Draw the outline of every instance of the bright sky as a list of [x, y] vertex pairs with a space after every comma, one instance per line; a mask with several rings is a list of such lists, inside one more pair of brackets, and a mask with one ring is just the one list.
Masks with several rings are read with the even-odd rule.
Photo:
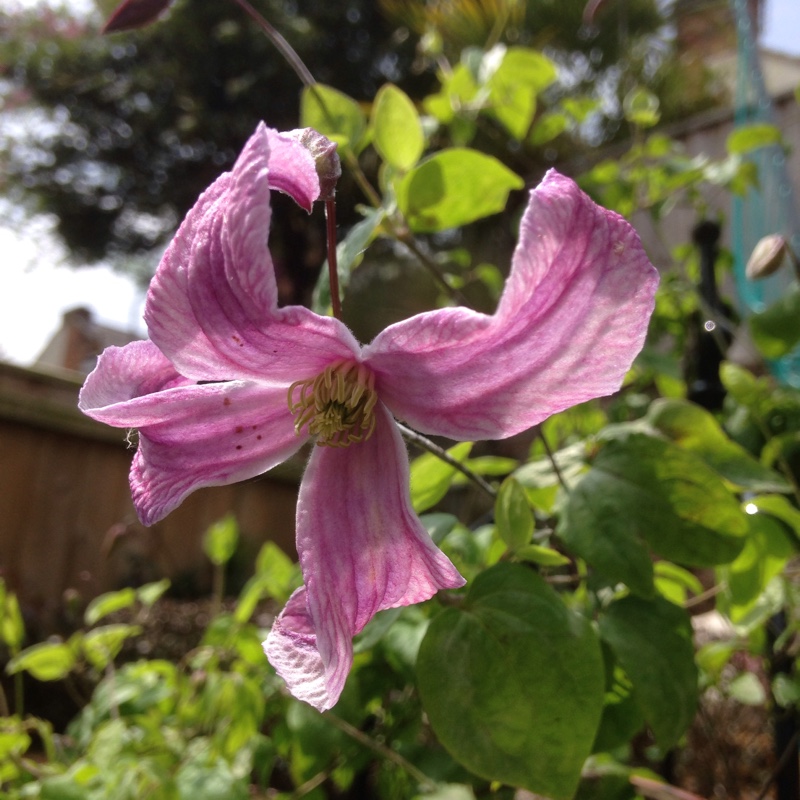
[[[0, 252], [4, 255], [0, 275], [0, 358], [20, 364], [31, 363], [60, 324], [63, 312], [79, 305], [90, 307], [98, 321], [131, 330], [145, 331], [141, 319], [143, 296], [130, 279], [103, 267], [75, 270], [63, 265], [63, 253], [50, 231], [51, 223], [45, 220], [33, 223], [23, 234], [0, 225]], [[767, 10], [762, 41], [767, 47], [800, 56], [800, 2], [796, 0], [767, 0]], [[0, 0], [0, 7], [6, 10], [23, 7], [43, 0]], [[91, 0], [69, 0], [73, 5], [86, 8]], [[7, 217], [0, 204], [0, 219]]]

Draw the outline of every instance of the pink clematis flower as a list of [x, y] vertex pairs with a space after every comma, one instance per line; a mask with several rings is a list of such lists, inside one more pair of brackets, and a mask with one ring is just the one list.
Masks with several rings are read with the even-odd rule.
[[431, 311], [390, 326], [363, 348], [340, 321], [297, 307], [278, 308], [275, 277], [268, 246], [271, 188], [284, 191], [309, 210], [320, 189], [313, 159], [296, 137], [258, 126], [231, 171], [214, 182], [188, 214], [160, 264], [148, 293], [145, 316], [151, 340], [106, 350], [81, 391], [80, 408], [91, 417], [115, 426], [139, 428], [139, 444], [130, 475], [134, 503], [144, 525], [159, 521], [196, 488], [253, 478], [294, 454], [310, 437], [317, 440], [300, 488], [297, 510], [297, 548], [306, 585], [292, 595], [264, 644], [268, 658], [296, 696], [322, 710], [336, 704], [352, 662], [352, 639], [379, 610], [420, 602], [442, 589], [462, 586], [463, 578], [429, 537], [410, 506], [408, 456], [394, 417], [423, 432], [463, 440], [509, 437], [574, 404], [616, 391], [643, 343], [658, 279], [629, 223], [596, 205], [570, 180], [552, 171], [530, 195], [507, 284], [496, 312], [490, 316], [460, 307]]

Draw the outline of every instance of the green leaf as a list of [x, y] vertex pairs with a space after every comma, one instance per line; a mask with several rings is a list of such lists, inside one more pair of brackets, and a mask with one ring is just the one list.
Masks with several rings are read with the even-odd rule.
[[683, 605], [686, 599], [686, 592], [690, 591], [697, 596], [702, 593], [703, 587], [699, 579], [691, 572], [668, 561], [657, 561], [654, 567], [655, 575], [655, 585], [660, 594], [677, 605]]
[[495, 158], [467, 148], [451, 148], [438, 152], [408, 172], [397, 184], [397, 204], [414, 233], [434, 232], [459, 227], [503, 210], [510, 190], [523, 188], [524, 181]]
[[424, 794], [416, 795], [414, 800], [475, 800], [475, 795], [472, 787], [462, 784], [440, 784], [434, 791]]
[[754, 506], [757, 510], [778, 519], [790, 528], [797, 540], [800, 541], [800, 511], [785, 497], [778, 495], [764, 495], [750, 498], [745, 506], [749, 514], [752, 510], [749, 506]]
[[766, 693], [758, 677], [752, 673], [748, 672], [744, 672], [735, 677], [728, 686], [728, 694], [733, 698], [739, 702], [746, 705], [758, 706], [763, 705], [766, 701]]
[[21, 671], [28, 671], [36, 680], [47, 681], [61, 680], [67, 676], [75, 664], [75, 655], [70, 647], [63, 643], [46, 643], [37, 644], [27, 648], [10, 660], [6, 667], [7, 674], [15, 674]]
[[459, 523], [458, 517], [448, 513], [428, 513], [420, 516], [420, 520], [435, 544], [440, 545], [445, 538]]
[[772, 391], [769, 380], [765, 378], [757, 378], [748, 370], [738, 365], [726, 361], [720, 368], [720, 376], [725, 388], [737, 403], [743, 406], [758, 417], [771, 400]]
[[788, 560], [796, 551], [782, 523], [773, 517], [758, 513], [747, 516], [750, 528], [743, 550], [732, 563], [719, 568], [719, 581], [727, 587], [718, 601], [734, 623], [740, 623], [753, 608], [772, 580], [782, 572]]
[[150, 608], [168, 591], [171, 585], [170, 580], [165, 578], [159, 581], [146, 584], [140, 587], [136, 591], [136, 596], [140, 603], [146, 608]]
[[23, 619], [21, 613], [18, 600], [15, 594], [2, 592], [4, 597], [0, 597], [0, 641], [6, 644], [12, 653], [16, 652], [21, 646], [24, 639], [25, 632]]
[[93, 629], [84, 635], [81, 642], [82, 648], [87, 659], [96, 669], [102, 670], [115, 659], [127, 639], [140, 634], [142, 630], [140, 626], [123, 624], [112, 624]]
[[105, 593], [93, 599], [88, 605], [84, 614], [84, 621], [87, 626], [92, 626], [104, 617], [117, 611], [133, 606], [137, 598], [136, 591], [132, 588], [128, 587], [114, 592]]
[[203, 539], [203, 545], [204, 551], [213, 564], [220, 566], [226, 564], [234, 554], [239, 540], [239, 527], [234, 515], [230, 513], [211, 525], [207, 530]]
[[246, 780], [235, 777], [229, 764], [220, 757], [208, 765], [192, 761], [183, 763], [176, 774], [175, 779], [179, 793], [179, 800], [247, 800], [251, 797]]
[[366, 117], [357, 102], [343, 93], [329, 86], [322, 84], [317, 84], [303, 89], [300, 109], [301, 127], [310, 127], [337, 143], [341, 148], [357, 154], [365, 143], [364, 138], [367, 128]]
[[[520, 141], [525, 138], [536, 110], [538, 95], [558, 78], [555, 64], [540, 52], [524, 47], [511, 47], [506, 51], [501, 63], [485, 83], [486, 87], [489, 91], [489, 108], [491, 113], [516, 140]], [[491, 51], [486, 57], [493, 57]]]
[[554, 549], [536, 544], [529, 544], [515, 550], [514, 554], [517, 559], [528, 562], [538, 564], [542, 566], [551, 567], [563, 566], [570, 563], [570, 559], [565, 556]]
[[411, 99], [399, 88], [391, 84], [386, 84], [378, 91], [373, 107], [371, 120], [374, 132], [373, 144], [383, 160], [398, 170], [407, 171], [416, 164], [423, 152], [425, 143], [419, 116]]
[[763, 147], [780, 143], [782, 139], [780, 129], [770, 123], [755, 123], [739, 127], [727, 137], [726, 145], [729, 154], [742, 155]]
[[[361, 262], [365, 251], [375, 238], [385, 217], [385, 212], [383, 208], [365, 210], [363, 219], [352, 227], [344, 239], [337, 244], [337, 270], [340, 292], [344, 292], [349, 282], [352, 272]], [[331, 305], [330, 283], [328, 263], [326, 259], [316, 284], [313, 300], [314, 308], [318, 313], [326, 313]]]
[[792, 489], [782, 476], [761, 464], [739, 445], [729, 439], [713, 415], [699, 406], [684, 400], [662, 398], [652, 403], [646, 417], [654, 427], [682, 448], [698, 455], [717, 472], [732, 483], [741, 488], [759, 492], [766, 491], [788, 492]]
[[657, 742], [665, 749], [675, 744], [691, 722], [695, 712], [697, 699], [697, 672], [693, 657], [692, 629], [688, 616], [684, 610], [658, 596], [649, 601], [631, 595], [611, 604], [601, 616], [599, 622], [600, 635], [611, 648], [633, 684], [633, 692], [640, 709], [653, 731]]
[[771, 359], [777, 359], [789, 353], [800, 341], [800, 286], [795, 282], [781, 296], [778, 300], [763, 311], [755, 314], [749, 320], [751, 333], [755, 343], [764, 356]]
[[543, 145], [553, 140], [567, 129], [569, 120], [568, 116], [562, 112], [547, 112], [540, 117], [534, 125], [529, 138], [532, 145], [539, 146]]
[[797, 679], [783, 674], [777, 674], [772, 683], [772, 692], [776, 702], [780, 707], [785, 708], [796, 706], [800, 703], [800, 686]]
[[636, 88], [627, 93], [623, 101], [623, 110], [626, 120], [639, 127], [645, 128], [655, 126], [660, 121], [659, 101], [657, 96], [643, 88]]
[[513, 477], [509, 477], [502, 484], [498, 492], [495, 502], [495, 520], [501, 537], [511, 551], [517, 550], [530, 542], [534, 531], [534, 520], [525, 491], [522, 487]]
[[602, 711], [604, 679], [602, 657], [596, 635], [586, 619], [568, 610], [557, 594], [536, 573], [519, 565], [499, 564], [479, 575], [469, 589], [464, 608], [449, 608], [433, 619], [420, 648], [417, 664], [418, 683], [424, 707], [439, 740], [456, 760], [481, 777], [517, 786], [559, 800], [571, 798], [578, 784], [582, 766], [591, 749]]
[[732, 561], [742, 549], [748, 524], [738, 502], [714, 472], [700, 459], [661, 439], [635, 433], [607, 442], [596, 458], [591, 469], [569, 495], [557, 533], [574, 553], [587, 561], [608, 579], [625, 582], [631, 590], [643, 596], [653, 595], [652, 566], [645, 543], [668, 560], [691, 566], [710, 566]]
[[[420, 513], [432, 507], [444, 497], [450, 487], [457, 469], [431, 453], [426, 453], [413, 460], [410, 467], [410, 479], [412, 504], [416, 512]], [[446, 452], [454, 459], [460, 462], [467, 457], [472, 447], [472, 443], [466, 442], [457, 444]]]

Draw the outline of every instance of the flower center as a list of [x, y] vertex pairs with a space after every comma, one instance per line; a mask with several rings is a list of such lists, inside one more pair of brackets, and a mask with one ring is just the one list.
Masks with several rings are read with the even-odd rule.
[[355, 362], [341, 360], [331, 364], [321, 373], [314, 378], [293, 383], [288, 389], [288, 406], [292, 414], [296, 415], [295, 429], [298, 434], [307, 425], [309, 434], [317, 436], [317, 445], [344, 447], [354, 442], [369, 439], [376, 426], [374, 410], [378, 397], [374, 387], [374, 375], [364, 366]]

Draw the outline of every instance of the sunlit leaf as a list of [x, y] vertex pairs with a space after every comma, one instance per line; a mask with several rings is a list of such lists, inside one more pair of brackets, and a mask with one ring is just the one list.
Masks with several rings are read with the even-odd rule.
[[397, 185], [397, 204], [414, 232], [434, 232], [458, 227], [499, 212], [505, 208], [509, 192], [523, 187], [524, 181], [494, 157], [466, 148], [450, 148], [439, 152], [421, 163], [404, 176]]
[[418, 653], [417, 672], [422, 702], [440, 741], [457, 760], [482, 777], [525, 788], [556, 800], [571, 798], [577, 786], [583, 764], [590, 751], [602, 710], [604, 677], [602, 657], [596, 635], [586, 619], [568, 610], [557, 594], [530, 569], [511, 564], [500, 564], [480, 574], [470, 587], [464, 607], [447, 609], [432, 620]]
[[137, 597], [136, 591], [133, 588], [127, 587], [120, 590], [103, 594], [93, 599], [88, 605], [84, 614], [84, 619], [87, 626], [91, 626], [95, 624], [104, 617], [117, 611], [132, 607], [136, 601]]
[[521, 485], [513, 478], [507, 478], [500, 487], [495, 502], [495, 520], [501, 537], [510, 550], [514, 551], [529, 543], [533, 535], [534, 525], [533, 515], [529, 506], [526, 494]]
[[13, 674], [23, 671], [28, 671], [36, 680], [47, 681], [60, 680], [67, 676], [75, 664], [75, 655], [72, 650], [67, 644], [46, 642], [34, 645], [26, 649], [10, 660], [6, 667], [7, 674]]
[[374, 130], [373, 144], [380, 155], [387, 163], [399, 170], [406, 171], [415, 165], [422, 154], [424, 147], [424, 137], [419, 117], [412, 101], [403, 91], [391, 84], [385, 84], [378, 92], [374, 102], [371, 122]]
[[767, 358], [776, 359], [789, 353], [800, 341], [800, 286], [795, 282], [782, 294], [780, 298], [766, 309], [751, 316], [749, 322], [753, 340], [759, 349]]
[[726, 146], [729, 153], [738, 155], [742, 155], [763, 147], [780, 143], [782, 139], [780, 129], [770, 123], [754, 123], [739, 127], [728, 136]]
[[338, 144], [342, 148], [358, 153], [365, 143], [364, 138], [367, 128], [366, 116], [356, 101], [334, 88], [319, 83], [311, 87], [304, 88], [301, 97], [300, 117], [302, 126], [312, 128]]
[[[431, 453], [425, 453], [417, 458], [411, 463], [410, 472], [411, 498], [414, 509], [420, 513], [432, 507], [444, 497], [448, 490], [456, 473], [456, 468]], [[473, 443], [466, 442], [457, 444], [446, 452], [457, 461], [462, 461], [468, 456]]]
[[234, 515], [230, 513], [211, 525], [207, 530], [203, 538], [203, 550], [214, 565], [220, 566], [226, 564], [234, 554], [239, 540], [239, 527]]

